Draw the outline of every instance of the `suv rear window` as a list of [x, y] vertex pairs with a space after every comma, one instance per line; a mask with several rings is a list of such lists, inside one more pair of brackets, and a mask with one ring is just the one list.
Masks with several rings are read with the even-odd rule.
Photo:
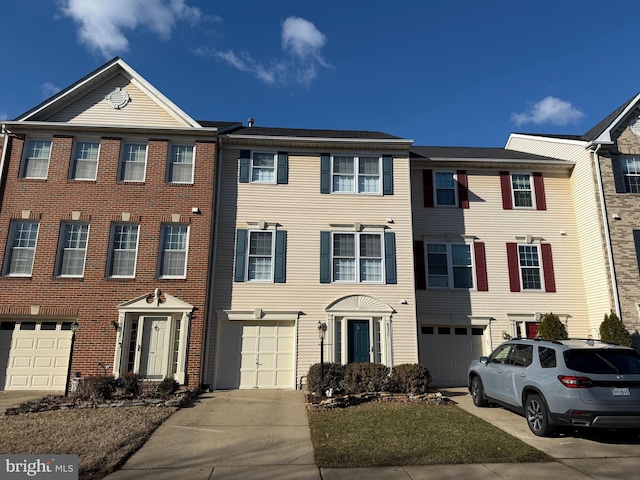
[[564, 352], [565, 362], [568, 368], [580, 372], [594, 374], [640, 374], [640, 357], [637, 352], [626, 350], [569, 350]]

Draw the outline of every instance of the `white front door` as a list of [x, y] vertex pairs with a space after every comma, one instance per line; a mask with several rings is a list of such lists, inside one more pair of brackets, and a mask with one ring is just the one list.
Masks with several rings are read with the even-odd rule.
[[142, 345], [139, 371], [147, 380], [163, 380], [168, 374], [168, 360], [169, 332], [169, 317], [143, 317]]

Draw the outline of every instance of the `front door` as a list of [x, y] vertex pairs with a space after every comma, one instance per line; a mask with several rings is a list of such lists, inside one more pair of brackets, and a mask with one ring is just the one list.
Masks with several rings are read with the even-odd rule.
[[167, 376], [168, 331], [167, 327], [169, 322], [167, 317], [144, 317], [143, 326], [142, 348], [140, 362], [140, 372], [147, 380], [162, 380]]
[[348, 363], [370, 362], [370, 343], [369, 320], [349, 320], [348, 323]]

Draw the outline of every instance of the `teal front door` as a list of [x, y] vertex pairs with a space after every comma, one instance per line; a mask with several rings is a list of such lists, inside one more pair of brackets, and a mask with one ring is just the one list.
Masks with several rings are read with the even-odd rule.
[[348, 320], [348, 362], [351, 363], [370, 362], [370, 347], [369, 324], [369, 320]]

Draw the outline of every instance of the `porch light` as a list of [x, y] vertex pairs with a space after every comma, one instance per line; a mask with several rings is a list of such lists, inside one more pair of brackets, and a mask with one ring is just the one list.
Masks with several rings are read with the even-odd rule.
[[318, 320], [317, 326], [320, 342], [320, 355], [321, 377], [321, 381], [324, 389], [324, 387], [324, 342], [325, 334], [327, 330], [327, 324]]
[[318, 321], [317, 327], [320, 341], [321, 340], [324, 340], [327, 329], [327, 324], [320, 321]]
[[68, 368], [67, 372], [65, 388], [64, 397], [67, 397], [69, 392], [70, 377], [72, 364], [74, 346], [76, 333], [79, 328], [79, 324], [76, 318], [73, 323], [72, 322], [70, 326], [72, 334], [70, 347]]

